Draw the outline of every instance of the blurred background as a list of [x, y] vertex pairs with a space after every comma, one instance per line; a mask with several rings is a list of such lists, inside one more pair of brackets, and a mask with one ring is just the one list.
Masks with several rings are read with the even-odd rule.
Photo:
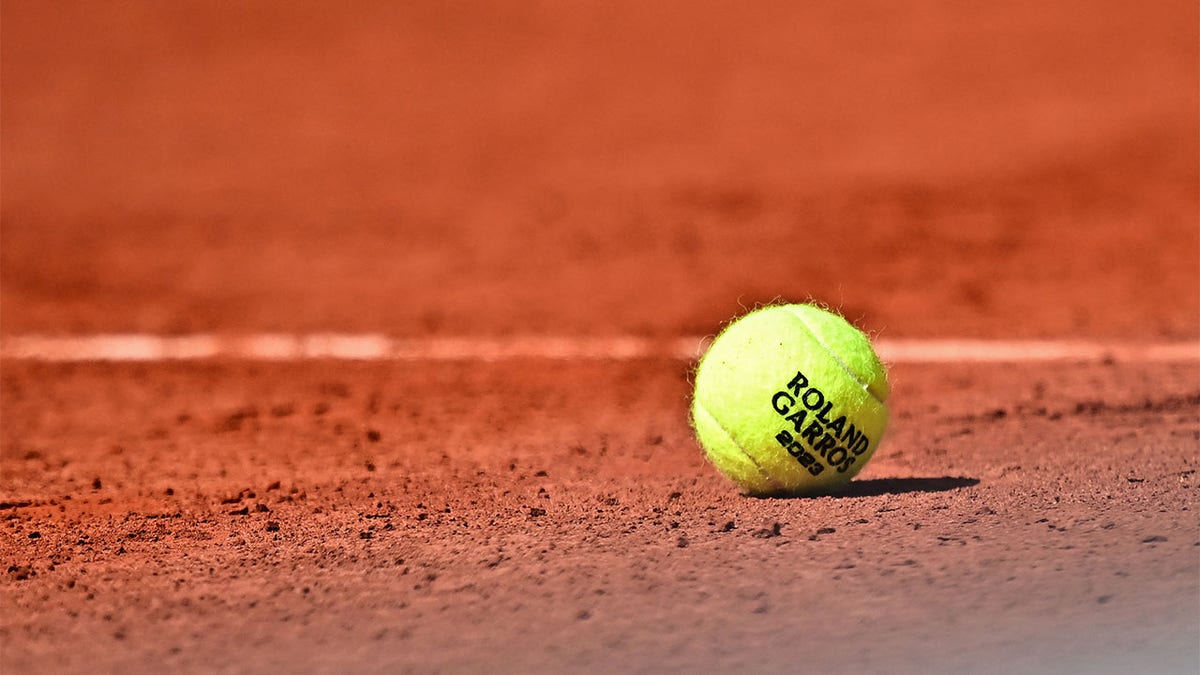
[[397, 334], [705, 334], [742, 307], [778, 298], [827, 301], [869, 329], [899, 336], [1085, 336], [1128, 339], [1185, 338], [1200, 334], [1198, 15], [1196, 2], [780, 2], [570, 3], [548, 2], [7, 2], [2, 7], [2, 208], [0, 298], [4, 333], [376, 330]]
[[[1193, 0], [643, 2], [0, 0], [0, 404], [0, 514], [0, 670], [17, 672], [516, 671], [728, 670], [847, 672], [1197, 672], [1198, 340], [1200, 336], [1200, 6]], [[896, 363], [891, 438], [844, 499], [745, 500], [703, 460], [687, 421], [688, 366], [677, 358], [573, 360], [555, 344], [689, 344], [755, 303], [818, 299], [884, 338], [996, 338], [1178, 343], [1169, 363], [1102, 345], [1106, 361], [1047, 363], [1019, 343], [993, 365], [940, 353], [941, 363]], [[467, 337], [464, 357], [312, 362], [284, 360], [199, 358], [189, 362], [55, 364], [8, 357], [14, 336], [328, 331]], [[481, 366], [474, 344], [541, 348]]]

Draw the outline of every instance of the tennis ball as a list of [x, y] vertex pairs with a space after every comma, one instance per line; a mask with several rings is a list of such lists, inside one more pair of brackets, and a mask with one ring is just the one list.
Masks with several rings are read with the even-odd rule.
[[691, 417], [697, 437], [715, 467], [751, 495], [800, 495], [826, 493], [845, 484], [861, 469], [877, 449], [890, 416], [886, 402], [889, 392], [887, 373], [866, 336], [840, 316], [810, 304], [773, 305], [751, 312], [733, 322], [714, 340], [697, 367]]

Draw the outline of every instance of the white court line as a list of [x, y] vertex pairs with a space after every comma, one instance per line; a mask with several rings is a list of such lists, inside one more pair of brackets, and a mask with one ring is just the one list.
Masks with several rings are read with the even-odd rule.
[[[600, 337], [534, 336], [487, 337], [394, 337], [373, 333], [356, 334], [326, 333], [296, 335], [267, 333], [242, 335], [201, 334], [169, 336], [142, 334], [112, 334], [77, 336], [20, 335], [0, 337], [0, 359], [58, 362], [140, 362], [238, 360], [286, 362], [317, 359], [361, 361], [454, 361], [475, 362], [523, 359], [548, 360], [608, 360], [663, 359], [689, 361], [697, 359], [711, 339], [698, 337], [663, 339], [628, 336]], [[907, 363], [1131, 362], [1135, 363], [1160, 362], [1200, 363], [1200, 342], [1128, 343], [1070, 340], [890, 339], [880, 339], [875, 344], [884, 362]]]

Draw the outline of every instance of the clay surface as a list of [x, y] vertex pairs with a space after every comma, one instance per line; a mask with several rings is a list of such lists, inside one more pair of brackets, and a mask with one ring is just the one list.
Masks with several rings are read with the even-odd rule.
[[[1173, 342], [1200, 338], [1200, 73], [1200, 16], [1194, 2], [866, 3], [350, 3], [119, 2], [64, 5], [19, 0], [2, 4], [0, 334], [378, 332], [398, 336], [702, 336], [757, 302], [818, 299], [883, 337]], [[530, 360], [482, 362], [0, 363], [0, 671], [9, 672], [1196, 672], [1200, 667], [1200, 369], [1196, 363], [902, 364], [893, 367], [893, 423], [879, 453], [842, 495], [809, 499], [747, 499], [705, 462], [687, 424], [691, 364], [675, 360]]]

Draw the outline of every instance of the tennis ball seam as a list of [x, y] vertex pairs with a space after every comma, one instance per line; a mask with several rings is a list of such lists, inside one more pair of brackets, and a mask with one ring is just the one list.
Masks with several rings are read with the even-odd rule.
[[768, 472], [764, 470], [755, 457], [746, 451], [733, 435], [716, 416], [715, 416], [697, 399], [694, 403], [694, 409], [699, 412], [704, 414], [713, 424], [742, 454], [755, 468], [762, 477], [765, 482], [772, 486], [773, 489], [777, 491], [784, 489]]
[[886, 405], [871, 389], [868, 383], [859, 377], [842, 359], [821, 337], [808, 323], [803, 317], [792, 310], [790, 306], [784, 306], [790, 316], [794, 317], [813, 338], [835, 361], [849, 376], [861, 386], [867, 394], [881, 405]]

